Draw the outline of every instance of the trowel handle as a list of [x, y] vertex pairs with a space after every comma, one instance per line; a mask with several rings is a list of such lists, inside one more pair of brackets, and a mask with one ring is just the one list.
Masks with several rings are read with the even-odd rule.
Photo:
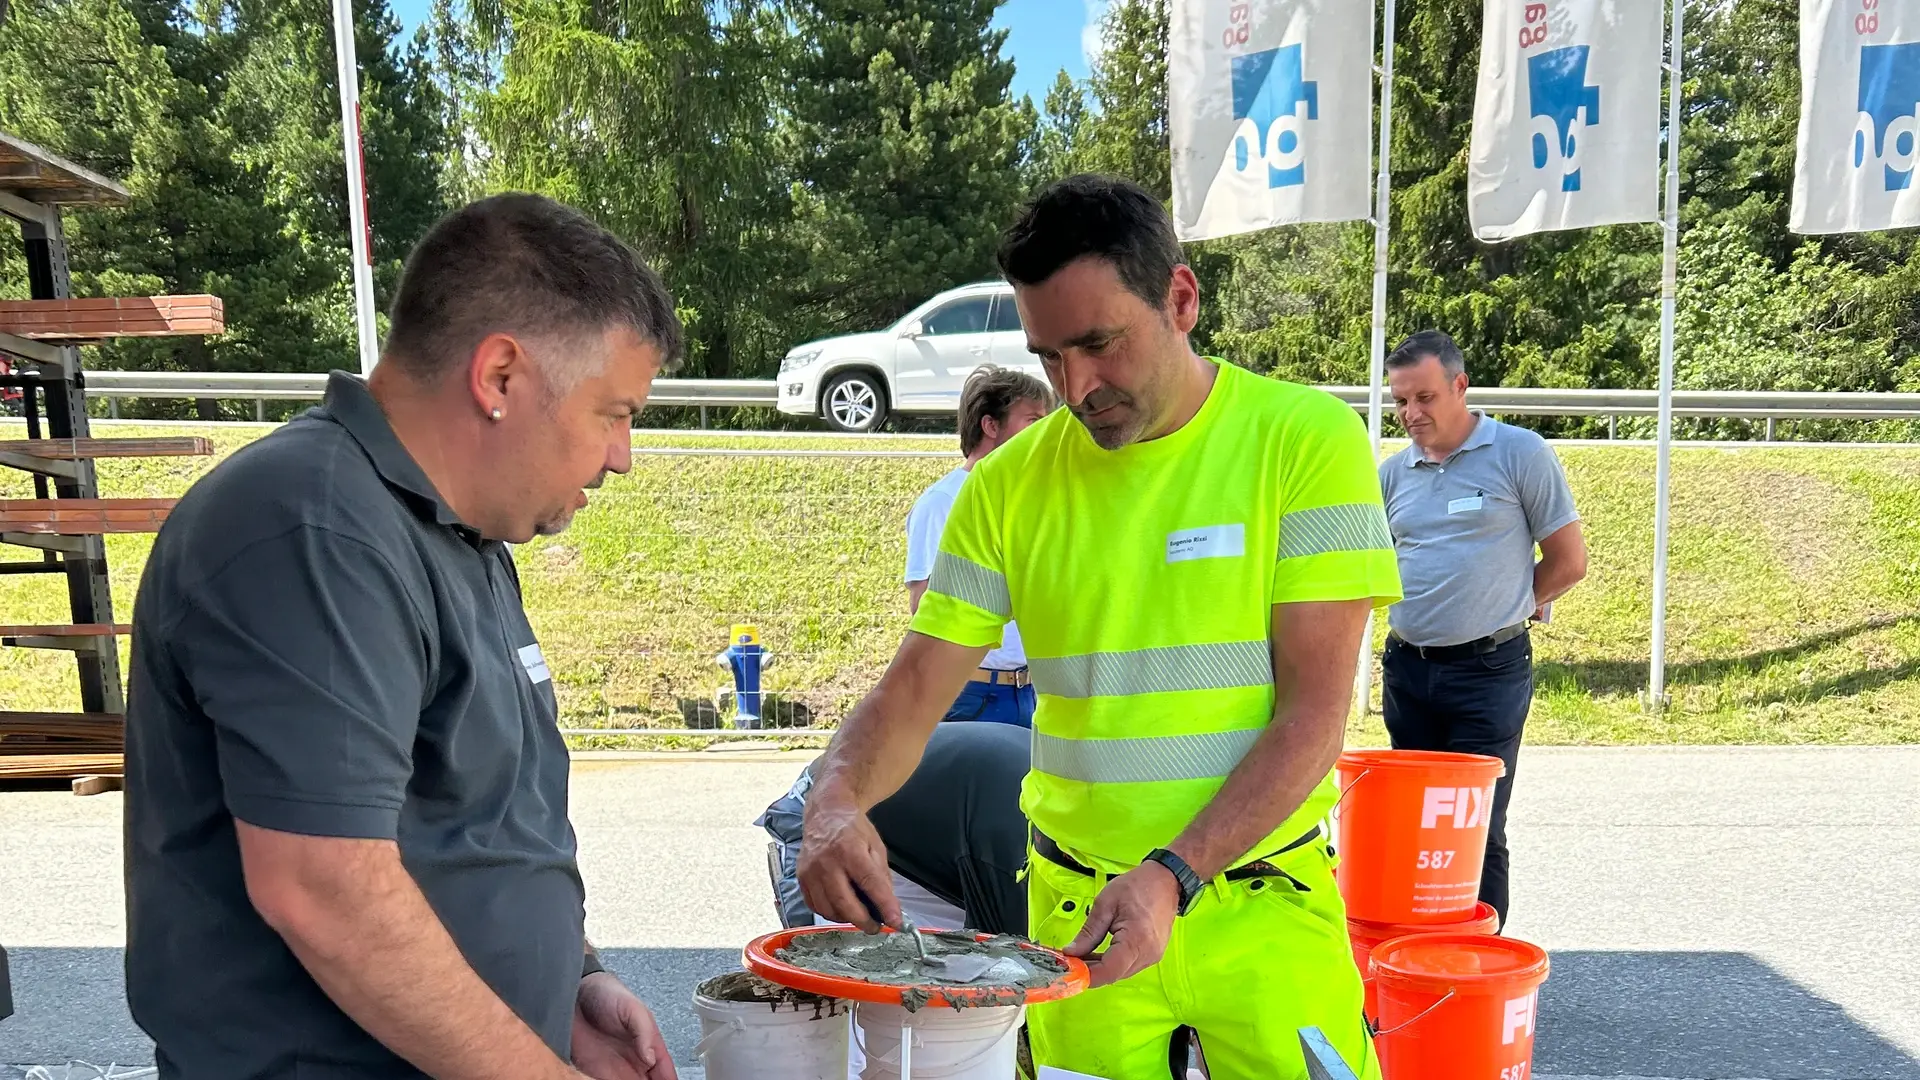
[[[860, 887], [857, 883], [850, 882], [855, 893], [874, 922], [886, 927], [887, 922], [877, 905]], [[911, 924], [903, 912], [901, 921], [904, 925], [893, 928], [911, 932], [912, 928]]]

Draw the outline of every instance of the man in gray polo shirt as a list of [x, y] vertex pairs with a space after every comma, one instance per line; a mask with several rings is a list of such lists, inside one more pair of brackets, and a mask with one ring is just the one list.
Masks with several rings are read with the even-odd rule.
[[1409, 337], [1386, 360], [1389, 386], [1412, 445], [1379, 466], [1387, 514], [1398, 557], [1404, 599], [1389, 609], [1390, 630], [1383, 658], [1383, 712], [1394, 747], [1491, 755], [1503, 759], [1508, 769], [1496, 788], [1480, 896], [1506, 920], [1509, 890], [1505, 820], [1534, 682], [1528, 621], [1545, 618], [1545, 607], [1583, 578], [1587, 560], [1577, 512], [1557, 458], [1539, 435], [1470, 411], [1465, 401], [1468, 381], [1460, 351], [1446, 334], [1431, 329]]
[[132, 1016], [153, 1039], [160, 1077], [199, 1080], [537, 1080], [672, 1080], [675, 1072], [649, 1010], [599, 965], [583, 934], [584, 893], [567, 812], [569, 766], [550, 673], [524, 612], [510, 545], [562, 530], [607, 473], [629, 470], [631, 419], [681, 342], [671, 300], [655, 273], [620, 241], [578, 213], [535, 195], [498, 195], [439, 221], [410, 255], [395, 297], [383, 356], [369, 381], [335, 373], [322, 406], [235, 453], [190, 488], [154, 542], [135, 606], [126, 767], [127, 987]]

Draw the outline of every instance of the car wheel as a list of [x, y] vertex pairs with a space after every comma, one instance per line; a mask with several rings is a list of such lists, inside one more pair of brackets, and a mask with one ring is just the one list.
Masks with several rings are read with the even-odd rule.
[[888, 416], [888, 405], [885, 391], [877, 376], [863, 372], [855, 372], [836, 377], [827, 386], [822, 397], [822, 412], [829, 426], [839, 431], [853, 433], [869, 433], [877, 430]]

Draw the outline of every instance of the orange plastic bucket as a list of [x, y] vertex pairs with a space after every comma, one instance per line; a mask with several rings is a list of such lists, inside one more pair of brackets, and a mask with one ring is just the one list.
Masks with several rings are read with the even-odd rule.
[[1370, 1018], [1378, 1019], [1377, 997], [1369, 961], [1374, 948], [1387, 941], [1417, 933], [1443, 933], [1481, 935], [1492, 935], [1499, 927], [1499, 914], [1489, 903], [1477, 902], [1473, 917], [1462, 921], [1435, 925], [1379, 924], [1350, 918], [1347, 923], [1352, 953], [1361, 976], [1365, 993], [1364, 1013]]
[[1379, 999], [1379, 1033], [1375, 1041], [1384, 1075], [1395, 1080], [1459, 1080], [1466, 1077], [1529, 1080], [1538, 1004], [1538, 987], [1547, 979], [1549, 963], [1546, 951], [1526, 942], [1488, 935], [1423, 933], [1391, 940], [1376, 947], [1369, 960]]
[[1408, 750], [1343, 752], [1335, 769], [1343, 793], [1336, 807], [1336, 845], [1341, 860], [1336, 876], [1350, 917], [1372, 923], [1428, 926], [1470, 919], [1476, 909], [1496, 781], [1506, 771], [1502, 760], [1490, 756]]

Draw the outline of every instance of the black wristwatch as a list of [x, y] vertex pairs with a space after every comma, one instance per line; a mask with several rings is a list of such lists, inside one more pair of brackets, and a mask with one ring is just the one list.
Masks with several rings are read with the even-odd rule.
[[1207, 884], [1181, 857], [1166, 848], [1153, 850], [1147, 857], [1147, 861], [1159, 863], [1173, 874], [1180, 891], [1180, 903], [1176, 914], [1185, 916]]
[[595, 950], [588, 946], [584, 953], [581, 980], [592, 974], [605, 971]]

